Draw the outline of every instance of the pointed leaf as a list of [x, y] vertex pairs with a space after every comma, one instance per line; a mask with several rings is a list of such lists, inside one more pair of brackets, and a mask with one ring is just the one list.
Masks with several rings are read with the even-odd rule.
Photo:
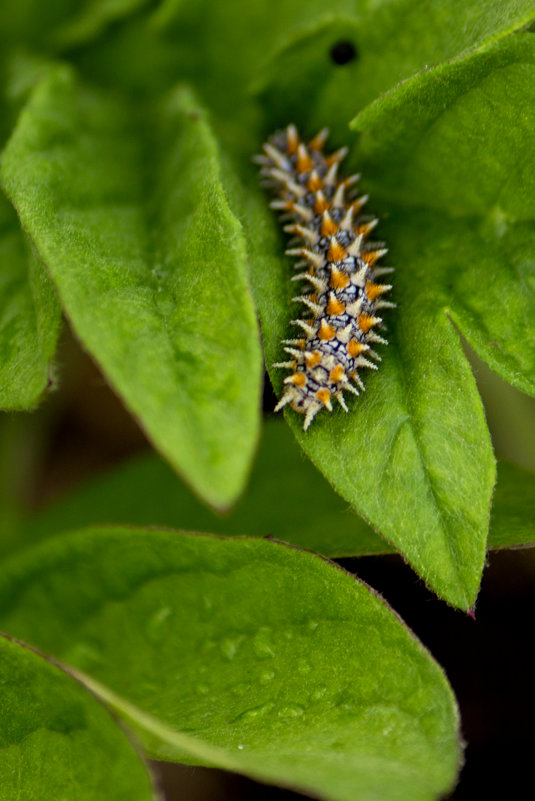
[[436, 798], [450, 788], [458, 766], [457, 715], [452, 693], [440, 668], [379, 597], [347, 573], [312, 554], [265, 540], [230, 539], [166, 532], [106, 528], [78, 533], [49, 543], [3, 566], [0, 577], [0, 625], [68, 662], [102, 686], [106, 700], [135, 727], [154, 757], [227, 767], [267, 781], [289, 785], [311, 795], [343, 801], [422, 801]]
[[[302, 432], [303, 418], [289, 410], [285, 414], [304, 450], [342, 496], [405, 557], [439, 596], [462, 609], [470, 609], [476, 598], [485, 557], [490, 500], [495, 476], [492, 450], [481, 402], [469, 367], [456, 334], [447, 316], [447, 300], [432, 270], [433, 240], [426, 239], [427, 231], [413, 215], [408, 219], [399, 215], [381, 224], [380, 235], [391, 249], [395, 272], [393, 298], [399, 307], [385, 314], [390, 345], [382, 350], [383, 361], [377, 374], [365, 376], [367, 394], [349, 401], [350, 413], [322, 414], [306, 433]], [[264, 257], [251, 260], [252, 280], [262, 322], [267, 366], [281, 359], [281, 341], [292, 336], [291, 267], [275, 257], [276, 241], [269, 226], [258, 222], [269, 213], [266, 199], [262, 211], [257, 204], [245, 202], [246, 190], [236, 191], [231, 200], [244, 214], [244, 230], [260, 250], [257, 231], [262, 231]], [[280, 371], [270, 370], [277, 394], [281, 387]]]
[[49, 270], [74, 329], [159, 450], [203, 498], [219, 508], [229, 505], [243, 488], [258, 433], [261, 360], [255, 315], [247, 284], [244, 243], [240, 224], [228, 207], [221, 180], [217, 148], [204, 115], [186, 91], [175, 91], [159, 109], [145, 109], [150, 121], [145, 124], [140, 111], [121, 99], [80, 87], [67, 69], [57, 68], [36, 89], [3, 155], [2, 172], [5, 187]]
[[418, 255], [416, 229], [400, 243], [408, 229], [401, 224], [399, 232], [391, 224], [384, 234], [400, 267], [396, 273], [394, 299], [399, 307], [388, 316], [390, 345], [382, 351], [383, 361], [377, 374], [365, 377], [366, 394], [350, 401], [349, 415], [338, 410], [316, 422], [307, 433], [302, 431], [302, 418], [289, 410], [285, 415], [305, 451], [338, 491], [395, 546], [435, 592], [450, 603], [468, 610], [476, 599], [485, 558], [489, 509], [495, 473], [492, 449], [477, 388], [457, 336], [443, 309], [436, 302], [428, 250]]
[[26, 647], [0, 636], [0, 797], [8, 801], [58, 801], [63, 798], [79, 801], [149, 801], [153, 797], [149, 778], [137, 754], [111, 716], [96, 699], [71, 677]]

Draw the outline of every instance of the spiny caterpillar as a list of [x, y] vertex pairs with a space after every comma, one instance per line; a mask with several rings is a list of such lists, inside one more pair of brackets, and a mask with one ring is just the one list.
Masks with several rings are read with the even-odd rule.
[[353, 187], [360, 175], [338, 178], [338, 166], [347, 153], [347, 147], [323, 156], [323, 147], [328, 135], [326, 128], [306, 144], [301, 140], [295, 126], [290, 124], [286, 130], [275, 133], [263, 147], [264, 153], [254, 159], [261, 164], [263, 183], [274, 191], [278, 197], [269, 204], [281, 213], [281, 220], [290, 221], [283, 229], [294, 237], [290, 245], [301, 244], [285, 252], [299, 259], [294, 267], [301, 271], [292, 279], [306, 282], [308, 291], [293, 300], [306, 306], [311, 315], [290, 322], [302, 329], [304, 337], [282, 341], [291, 359], [273, 366], [293, 371], [284, 380], [285, 390], [274, 411], [280, 410], [289, 403], [295, 411], [305, 415], [304, 426], [306, 431], [322, 407], [332, 411], [332, 397], [336, 398], [344, 410], [349, 411], [342, 393], [346, 390], [356, 395], [365, 388], [358, 373], [359, 368], [378, 368], [367, 356], [380, 361], [380, 357], [371, 347], [372, 343], [388, 343], [373, 330], [383, 322], [377, 310], [395, 305], [380, 299], [392, 286], [378, 283], [375, 279], [393, 269], [376, 267], [376, 262], [387, 252], [380, 243], [365, 242], [366, 238], [379, 221], [359, 214], [368, 196], [357, 197]]

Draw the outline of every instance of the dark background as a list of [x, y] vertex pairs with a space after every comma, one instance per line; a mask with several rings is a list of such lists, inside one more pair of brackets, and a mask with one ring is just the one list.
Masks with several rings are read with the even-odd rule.
[[[467, 745], [461, 781], [451, 797], [452, 801], [523, 798], [531, 794], [534, 745], [535, 697], [533, 686], [535, 667], [532, 644], [533, 616], [535, 609], [535, 549], [490, 552], [474, 620], [435, 598], [397, 555], [340, 560], [343, 565], [378, 590], [409, 625], [444, 668], [459, 701], [463, 735]], [[10, 466], [10, 476], [0, 476], [4, 497], [4, 517], [9, 514], [8, 492], [36, 511], [87, 478], [149, 447], [142, 433], [109, 388], [93, 363], [67, 334], [60, 353], [62, 385], [35, 415], [12, 415], [5, 424], [9, 430], [3, 442], [11, 443]], [[480, 388], [497, 453], [535, 471], [535, 402], [505, 384], [469, 353]], [[158, 764], [154, 766], [166, 801], [239, 801], [247, 799], [282, 801], [301, 796], [216, 770]], [[265, 413], [271, 413], [275, 400], [268, 385], [265, 392]]]

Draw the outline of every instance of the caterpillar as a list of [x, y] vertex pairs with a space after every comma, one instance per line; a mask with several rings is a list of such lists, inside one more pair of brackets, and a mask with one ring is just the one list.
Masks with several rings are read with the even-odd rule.
[[305, 318], [290, 321], [302, 330], [301, 338], [283, 340], [284, 350], [291, 358], [272, 366], [292, 371], [284, 380], [285, 390], [274, 410], [278, 411], [288, 404], [298, 413], [304, 414], [305, 432], [319, 411], [325, 408], [331, 413], [333, 397], [347, 413], [348, 409], [343, 393], [347, 391], [356, 395], [365, 388], [358, 372], [360, 368], [377, 369], [377, 365], [368, 359], [381, 360], [371, 345], [389, 343], [374, 330], [383, 324], [377, 313], [380, 309], [396, 306], [381, 297], [392, 288], [390, 284], [376, 283], [379, 276], [392, 272], [393, 268], [377, 267], [376, 263], [387, 251], [382, 243], [367, 242], [366, 238], [379, 222], [376, 218], [360, 215], [361, 209], [369, 198], [365, 195], [358, 197], [354, 187], [361, 176], [338, 177], [338, 168], [349, 149], [343, 148], [324, 156], [323, 150], [329, 131], [325, 128], [307, 143], [301, 139], [295, 125], [289, 125], [285, 130], [276, 132], [263, 147], [263, 154], [254, 158], [261, 166], [262, 182], [277, 195], [269, 205], [281, 214], [285, 232], [294, 237], [286, 254], [299, 259], [294, 267], [300, 271], [292, 280], [305, 282], [305, 292], [292, 299], [306, 307]]

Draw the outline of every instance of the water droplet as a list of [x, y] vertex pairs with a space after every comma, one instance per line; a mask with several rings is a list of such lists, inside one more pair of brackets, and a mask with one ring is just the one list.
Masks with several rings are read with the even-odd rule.
[[253, 640], [253, 649], [256, 656], [262, 659], [272, 658], [276, 655], [271, 641], [271, 634], [270, 629], [266, 627], [262, 627], [258, 631]]
[[310, 620], [307, 624], [307, 628], [311, 631], [313, 632], [314, 631], [318, 628], [319, 624], [317, 621]]
[[146, 632], [150, 639], [159, 639], [165, 635], [165, 629], [164, 622], [168, 619], [172, 612], [171, 607], [164, 607], [157, 610], [150, 618], [146, 627]]
[[77, 664], [83, 668], [93, 667], [96, 664], [102, 663], [104, 661], [102, 655], [95, 647], [88, 643], [81, 642], [76, 644], [69, 650], [69, 659], [73, 664]]
[[237, 747], [237, 749], [241, 751], [244, 750], [245, 746], [242, 744], [238, 744]]
[[266, 684], [268, 683], [275, 678], [275, 674], [276, 675], [274, 671], [265, 671], [260, 675], [260, 680], [261, 684]]
[[327, 687], [325, 686], [319, 686], [313, 691], [312, 695], [312, 699], [315, 700], [319, 700], [323, 697], [324, 697], [327, 692]]
[[246, 695], [250, 694], [251, 689], [250, 684], [243, 682], [238, 684], [237, 684], [232, 687], [232, 693], [236, 695]]
[[297, 668], [297, 672], [302, 675], [306, 674], [310, 672], [312, 668], [309, 662], [303, 659], [298, 660]]
[[233, 659], [237, 652], [239, 647], [243, 640], [245, 635], [238, 635], [240, 636], [226, 638], [220, 642], [220, 647], [221, 651], [224, 657], [229, 660]]
[[302, 706], [295, 704], [290, 704], [280, 708], [278, 713], [279, 717], [288, 718], [293, 718], [302, 716], [304, 713], [304, 709]]
[[232, 722], [239, 722], [237, 721], [245, 722], [250, 720], [254, 720], [262, 717], [269, 713], [273, 708], [274, 704], [270, 702], [248, 709], [243, 712], [235, 718]]

